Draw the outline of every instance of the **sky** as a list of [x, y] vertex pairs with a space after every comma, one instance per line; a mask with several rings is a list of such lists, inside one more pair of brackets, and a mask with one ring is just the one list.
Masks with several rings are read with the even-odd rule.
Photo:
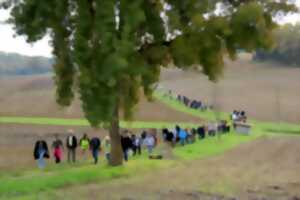
[[[25, 37], [19, 36], [15, 37], [14, 35], [14, 31], [11, 25], [3, 24], [5, 23], [0, 23], [0, 51], [17, 53], [30, 56], [40, 56], [51, 57], [51, 52], [52, 50], [49, 44], [49, 37], [46, 37], [40, 41], [37, 42], [33, 44], [28, 44]], [[291, 23], [296, 24], [294, 23], [300, 22], [300, 13], [296, 13], [298, 14], [289, 15], [283, 18], [277, 20], [282, 24], [287, 23]], [[6, 20], [9, 16], [9, 12], [5, 10], [0, 10], [0, 22], [2, 22]], [[296, 4], [300, 7], [300, 0], [295, 0]]]

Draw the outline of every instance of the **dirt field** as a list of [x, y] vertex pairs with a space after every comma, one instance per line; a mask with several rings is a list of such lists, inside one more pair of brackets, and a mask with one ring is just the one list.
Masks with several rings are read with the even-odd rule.
[[[50, 75], [46, 75], [44, 76], [24, 76], [4, 78], [0, 79], [0, 116], [12, 116], [47, 117], [70, 118], [83, 118], [83, 114], [81, 108], [80, 103], [77, 99], [69, 108], [62, 108], [57, 105], [55, 101], [55, 89]], [[159, 102], [149, 102], [144, 98], [142, 98], [140, 103], [136, 108], [136, 112], [135, 119], [143, 121], [156, 121], [179, 122], [199, 122], [199, 119], [186, 114], [177, 112]]]
[[[217, 87], [206, 79], [208, 78], [200, 73], [190, 72], [184, 72], [172, 69], [164, 70], [161, 77], [161, 85], [165, 90], [170, 89], [177, 93], [184, 94], [191, 98], [199, 99], [210, 104], [216, 102], [222, 110], [230, 112], [234, 109], [246, 110], [249, 116], [258, 120], [275, 121], [286, 121], [296, 123], [300, 123], [300, 67], [295, 68], [268, 63], [252, 63], [250, 54], [241, 54], [239, 59], [235, 62], [227, 61], [226, 66], [225, 75], [220, 81]], [[42, 76], [24, 76], [5, 78], [0, 78], [0, 115], [17, 116], [39, 116], [58, 117], [77, 118], [83, 116], [80, 106], [80, 102], [76, 101], [71, 107], [64, 109], [57, 106], [55, 102], [55, 94], [51, 75], [44, 75]], [[136, 119], [150, 121], [196, 121], [198, 120], [188, 115], [176, 112], [158, 102], [153, 103], [149, 103], [144, 98], [136, 110]], [[214, 93], [216, 87], [217, 94]]]
[[247, 54], [243, 54], [236, 62], [226, 61], [226, 68], [224, 76], [217, 85], [209, 82], [205, 76], [194, 72], [183, 72], [178, 70], [170, 69], [163, 72], [161, 80], [161, 85], [165, 90], [170, 89], [176, 93], [185, 95], [189, 97], [201, 100], [209, 104], [217, 103], [221, 110], [231, 112], [235, 109], [243, 110], [247, 111], [249, 117], [260, 120], [271, 121], [285, 121], [295, 123], [300, 123], [300, 95], [299, 91], [300, 85], [300, 67], [296, 68], [269, 63], [255, 63], [251, 61], [251, 57]]
[[[74, 197], [71, 192], [76, 190], [76, 197], [80, 199], [145, 200], [169, 199], [176, 200], [194, 200], [198, 199], [205, 200], [235, 199], [264, 200], [296, 200], [300, 198], [300, 178], [299, 174], [300, 164], [300, 138], [291, 136], [268, 138], [267, 136], [251, 143], [243, 145], [220, 156], [203, 160], [188, 162], [178, 167], [124, 180], [120, 182], [119, 180], [111, 183], [95, 184], [68, 188], [58, 192], [58, 194]], [[210, 195], [210, 193], [225, 193], [228, 198], [220, 196]], [[200, 192], [205, 191], [206, 193]]]

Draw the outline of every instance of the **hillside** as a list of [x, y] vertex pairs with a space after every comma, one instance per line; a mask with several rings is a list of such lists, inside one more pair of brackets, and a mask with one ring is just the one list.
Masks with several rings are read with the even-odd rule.
[[13, 53], [8, 53], [0, 52], [0, 76], [15, 75], [25, 75], [42, 74], [51, 72], [52, 61], [53, 60], [45, 57], [31, 57]]
[[224, 76], [217, 85], [209, 82], [206, 76], [196, 73], [192, 71], [188, 72], [184, 72], [176, 69], [169, 69], [162, 72], [161, 85], [165, 90], [170, 89], [175, 93], [185, 95], [189, 97], [201, 100], [210, 104], [217, 103], [221, 110], [231, 112], [235, 109], [238, 110], [245, 110], [251, 118], [267, 121], [284, 121], [296, 123], [300, 123], [300, 98], [299, 94], [300, 82], [300, 68], [292, 67], [280, 64], [271, 63], [265, 62], [261, 63], [252, 61], [252, 56], [248, 54], [241, 54], [239, 59], [235, 61], [226, 61], [226, 67]]

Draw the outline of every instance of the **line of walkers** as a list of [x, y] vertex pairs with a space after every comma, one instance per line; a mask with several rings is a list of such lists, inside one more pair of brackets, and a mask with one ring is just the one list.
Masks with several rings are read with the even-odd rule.
[[213, 107], [206, 104], [203, 101], [199, 100], [192, 99], [184, 95], [179, 94], [175, 94], [175, 96], [171, 90], [168, 90], [168, 92], [165, 92], [165, 96], [167, 96], [173, 99], [175, 99], [186, 106], [187, 107], [198, 110], [205, 111], [209, 109], [213, 110]]
[[[67, 149], [67, 161], [70, 163], [76, 163], [77, 148], [79, 147], [84, 161], [87, 161], [89, 152], [90, 152], [94, 160], [94, 164], [97, 164], [99, 159], [99, 153], [103, 148], [105, 156], [108, 163], [110, 162], [110, 158], [111, 144], [109, 136], [104, 136], [102, 145], [100, 137], [89, 138], [85, 133], [78, 142], [77, 138], [72, 130], [68, 130], [68, 135], [64, 144], [57, 134], [55, 135], [55, 139], [52, 144], [53, 156], [56, 164], [62, 163], [63, 157], [63, 152]], [[204, 125], [197, 128], [188, 129], [184, 129], [177, 125], [172, 131], [166, 128], [162, 129], [162, 137], [163, 141], [167, 142], [174, 146], [178, 143], [182, 145], [194, 143], [198, 134], [198, 139], [203, 139], [207, 136], [215, 136], [219, 133], [230, 133], [230, 126], [225, 120], [218, 123], [210, 123], [206, 126]], [[121, 143], [124, 160], [128, 162], [129, 155], [135, 156], [142, 154], [142, 149], [145, 148], [150, 156], [152, 154], [154, 149], [158, 144], [157, 129], [152, 129], [147, 132], [143, 131], [140, 135], [135, 135], [128, 130], [124, 130], [121, 135]], [[45, 140], [40, 139], [35, 143], [34, 150], [34, 158], [37, 162], [39, 168], [45, 168], [45, 159], [49, 159], [50, 157], [48, 146]]]
[[197, 110], [206, 111], [210, 109], [211, 110], [213, 110], [213, 106], [212, 105], [208, 105], [202, 101], [200, 100], [193, 99], [181, 94], [177, 94], [171, 90], [163, 90], [163, 89], [161, 86], [159, 89], [163, 94], [164, 96], [174, 100], [176, 100], [184, 105], [189, 108], [191, 108]]
[[183, 146], [186, 144], [190, 144], [195, 142], [198, 135], [199, 140], [203, 140], [206, 136], [210, 136], [212, 137], [217, 135], [217, 133], [225, 134], [230, 132], [230, 125], [228, 125], [227, 121], [223, 120], [218, 123], [210, 123], [206, 126], [204, 125], [197, 128], [188, 129], [184, 129], [177, 125], [174, 130], [172, 130], [165, 128], [162, 131], [162, 136], [164, 141], [168, 143], [172, 146], [176, 146], [176, 144], [179, 144]]
[[[103, 148], [107, 162], [110, 162], [110, 158], [111, 144], [109, 136], [105, 136], [103, 144], [101, 144], [101, 139], [98, 137], [93, 137], [90, 139], [87, 134], [83, 134], [82, 138], [78, 142], [77, 138], [74, 134], [73, 130], [69, 130], [68, 135], [65, 142], [65, 148], [62, 141], [56, 133], [55, 138], [52, 144], [53, 156], [56, 164], [60, 164], [63, 158], [63, 153], [66, 146], [67, 154], [67, 159], [69, 163], [76, 163], [76, 156], [77, 148], [79, 147], [84, 160], [87, 160], [89, 151], [90, 151], [96, 165], [99, 159], [99, 153]], [[156, 146], [158, 142], [157, 135], [155, 131], [148, 131], [150, 132], [143, 131], [140, 136], [130, 133], [127, 129], [121, 135], [121, 144], [123, 152], [124, 160], [128, 161], [129, 154], [136, 155], [141, 155], [142, 151], [142, 146], [146, 148], [149, 154], [151, 154]], [[47, 143], [45, 140], [40, 139], [35, 143], [34, 150], [34, 158], [37, 162], [39, 168], [44, 168], [46, 164], [44, 159], [49, 159], [50, 155]]]

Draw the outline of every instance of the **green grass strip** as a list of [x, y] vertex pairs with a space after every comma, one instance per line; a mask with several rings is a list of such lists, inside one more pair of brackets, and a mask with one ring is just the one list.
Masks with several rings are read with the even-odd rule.
[[173, 163], [170, 161], [155, 161], [151, 160], [141, 159], [139, 160], [133, 160], [122, 166], [116, 167], [112, 167], [105, 165], [96, 166], [89, 164], [79, 167], [74, 167], [70, 166], [68, 167], [56, 168], [52, 170], [40, 171], [35, 171], [30, 173], [26, 173], [22, 176], [3, 178], [1, 179], [0, 190], [0, 198], [5, 199], [10, 197], [16, 198], [21, 197], [26, 194], [32, 194], [37, 192], [50, 191], [48, 190], [59, 188], [70, 185], [83, 184], [91, 182], [99, 181], [101, 182], [119, 178], [132, 176], [141, 173], [158, 168], [169, 167]]
[[[4, 116], [0, 117], [0, 124], [15, 124], [36, 125], [40, 125], [61, 126], [90, 126], [89, 122], [87, 120], [83, 119], [75, 119], [57, 118], [35, 117], [2, 117]], [[194, 127], [200, 124], [191, 123], [177, 122], [179, 123], [173, 122], [157, 122], [135, 121], [131, 122], [125, 121], [121, 121], [121, 124], [120, 124], [122, 128], [162, 128], [166, 127], [170, 128], [175, 126], [177, 124], [181, 125], [183, 127]]]
[[253, 134], [249, 136], [234, 134], [236, 133], [228, 133], [230, 134], [222, 135], [219, 137], [208, 137], [201, 141], [201, 142], [175, 148], [174, 150], [174, 154], [180, 158], [184, 160], [188, 160], [201, 159], [222, 154], [226, 151], [232, 149], [238, 145], [252, 141], [263, 135], [259, 134]]

